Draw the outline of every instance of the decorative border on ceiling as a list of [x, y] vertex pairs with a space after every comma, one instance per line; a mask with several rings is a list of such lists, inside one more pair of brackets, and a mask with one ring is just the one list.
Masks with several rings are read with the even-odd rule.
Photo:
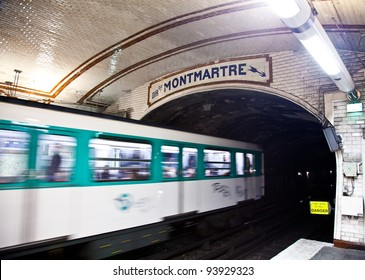
[[47, 98], [49, 97], [49, 93], [45, 91], [38, 90], [25, 87], [17, 85], [15, 86], [12, 84], [10, 84], [10, 85], [6, 83], [0, 82], [0, 94], [4, 94], [6, 96], [13, 96], [11, 95], [15, 92], [19, 92], [30, 95], [38, 96], [42, 97]]
[[[194, 22], [222, 15], [260, 7], [266, 6], [266, 3], [258, 1], [238, 0], [221, 4], [178, 16], [164, 21], [140, 31], [105, 49], [87, 60], [76, 68], [61, 80], [50, 92], [52, 99], [56, 97], [71, 83], [84, 73], [105, 59], [111, 56], [116, 52], [130, 47], [142, 41], [171, 29]], [[101, 89], [118, 80], [126, 70], [121, 70], [121, 71], [96, 86], [87, 92], [83, 97], [78, 100], [80, 104], [85, 102]], [[128, 67], [128, 70], [133, 67]]]

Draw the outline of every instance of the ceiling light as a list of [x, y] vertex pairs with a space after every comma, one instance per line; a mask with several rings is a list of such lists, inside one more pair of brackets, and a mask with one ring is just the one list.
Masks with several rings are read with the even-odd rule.
[[322, 68], [328, 75], [336, 75], [340, 73], [340, 69], [336, 62], [336, 60], [332, 55], [330, 50], [324, 41], [316, 34], [314, 36], [303, 39], [300, 40], [303, 45]]
[[267, 1], [276, 13], [277, 14], [282, 18], [289, 18], [293, 17], [299, 13], [300, 11], [300, 9], [295, 0], [269, 0]]
[[355, 84], [351, 76], [334, 46], [316, 16], [317, 12], [313, 6], [310, 6], [307, 0], [272, 0], [267, 1], [277, 14], [281, 17], [284, 24], [288, 26], [324, 71], [333, 81], [341, 91], [346, 92], [349, 99], [352, 100], [358, 100], [360, 97], [355, 88]]

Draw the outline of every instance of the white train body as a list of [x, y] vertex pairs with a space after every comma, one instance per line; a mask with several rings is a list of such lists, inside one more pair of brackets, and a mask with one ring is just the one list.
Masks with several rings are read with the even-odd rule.
[[[5, 252], [15, 247], [28, 245], [37, 242], [46, 242], [53, 239], [74, 240], [85, 238], [94, 238], [107, 233], [118, 233], [126, 230], [160, 223], [170, 218], [186, 214], [196, 215], [233, 206], [248, 200], [259, 199], [264, 195], [263, 152], [257, 145], [139, 124], [135, 122], [131, 122], [63, 111], [14, 103], [0, 99], [0, 171], [0, 225], [0, 251]], [[68, 158], [71, 167], [65, 167], [65, 179], [58, 181], [46, 181], [40, 157], [49, 162], [47, 156], [52, 155], [51, 146], [59, 137], [67, 137], [63, 145], [69, 145], [63, 152]], [[151, 154], [143, 159], [128, 159], [132, 162], [139, 161], [137, 167], [130, 168], [127, 174], [144, 174], [143, 179], [123, 178], [116, 178], [128, 168], [121, 165], [129, 163], [122, 158], [122, 152], [115, 144], [120, 140], [125, 147], [128, 142], [147, 144]], [[184, 167], [185, 154], [189, 153], [189, 159], [195, 160], [193, 177], [186, 175]], [[230, 156], [229, 161], [207, 161], [207, 156], [216, 157], [221, 153]], [[250, 169], [241, 165], [240, 160], [252, 161]], [[97, 177], [104, 172], [115, 177], [104, 179]], [[101, 149], [109, 149], [108, 159], [103, 158]], [[18, 136], [27, 135], [26, 142], [19, 144]], [[99, 139], [94, 146], [90, 145], [92, 139]], [[176, 152], [163, 153], [163, 149], [169, 149]], [[103, 172], [100, 166], [109, 163]], [[166, 164], [166, 154], [171, 157]], [[166, 171], [167, 165], [175, 167]], [[113, 155], [109, 155], [112, 146]], [[173, 172], [170, 179], [168, 172]]]

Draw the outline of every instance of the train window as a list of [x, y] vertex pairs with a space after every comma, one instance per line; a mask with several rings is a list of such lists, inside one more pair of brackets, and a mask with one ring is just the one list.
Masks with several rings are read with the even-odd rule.
[[244, 175], [244, 153], [240, 152], [237, 152], [236, 155], [236, 171], [237, 175]]
[[254, 174], [256, 172], [255, 167], [255, 159], [254, 154], [250, 153], [246, 153], [245, 155], [245, 159], [244, 170], [245, 174]]
[[230, 174], [230, 168], [231, 164], [230, 157], [230, 152], [228, 151], [216, 150], [205, 149], [204, 152], [205, 172], [205, 176], [211, 177], [218, 176], [229, 176]]
[[150, 170], [152, 149], [150, 144], [119, 141], [100, 139], [92, 139], [89, 144], [90, 154], [90, 165], [93, 172], [93, 179], [96, 181], [111, 181], [134, 180], [146, 180], [150, 178]]
[[41, 134], [38, 139], [37, 162], [36, 164], [37, 168], [37, 178], [48, 182], [65, 182], [70, 181], [74, 172], [75, 160], [76, 143], [76, 139], [73, 137], [61, 135], [49, 134]]
[[27, 173], [28, 167], [29, 149], [30, 135], [24, 132], [7, 130], [0, 130], [0, 183], [9, 183], [20, 182], [25, 181]]
[[183, 163], [183, 177], [186, 178], [192, 178], [196, 177], [197, 165], [197, 154], [198, 152], [196, 148], [183, 148], [183, 159], [182, 157]]
[[162, 166], [163, 178], [175, 178], [178, 176], [179, 160], [179, 148], [174, 146], [163, 146], [161, 147], [162, 151], [162, 155], [163, 157], [162, 162]]

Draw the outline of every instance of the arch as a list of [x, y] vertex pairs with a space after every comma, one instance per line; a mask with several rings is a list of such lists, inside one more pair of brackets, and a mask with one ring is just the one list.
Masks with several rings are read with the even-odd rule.
[[317, 109], [307, 102], [299, 97], [292, 94], [286, 91], [271, 87], [253, 84], [231, 83], [218, 83], [213, 85], [202, 87], [198, 87], [190, 89], [185, 90], [171, 95], [152, 105], [140, 115], [140, 120], [149, 113], [161, 106], [169, 102], [180, 98], [189, 95], [217, 90], [234, 89], [256, 91], [283, 98], [301, 107], [315, 117], [320, 123], [324, 123], [325, 117]]
[[[266, 174], [270, 184], [271, 195], [277, 192], [286, 191], [290, 192], [302, 189], [314, 181], [298, 181], [298, 172], [311, 170], [317, 177], [312, 177], [318, 185], [319, 174], [332, 170], [333, 176], [327, 177], [320, 190], [324, 192], [331, 183], [331, 191], [327, 194], [332, 197], [332, 188], [335, 184], [336, 164], [338, 160], [329, 149], [322, 131], [324, 116], [308, 101], [288, 92], [272, 87], [254, 84], [230, 82], [204, 86], [198, 86], [173, 94], [169, 95], [155, 103], [144, 112], [143, 120], [178, 129], [225, 138], [245, 141], [255, 143], [263, 147], [265, 154], [265, 162], [267, 166]], [[204, 110], [203, 106], [206, 100], [215, 104], [210, 110]], [[211, 97], [207, 98], [208, 92], [212, 92]]]

